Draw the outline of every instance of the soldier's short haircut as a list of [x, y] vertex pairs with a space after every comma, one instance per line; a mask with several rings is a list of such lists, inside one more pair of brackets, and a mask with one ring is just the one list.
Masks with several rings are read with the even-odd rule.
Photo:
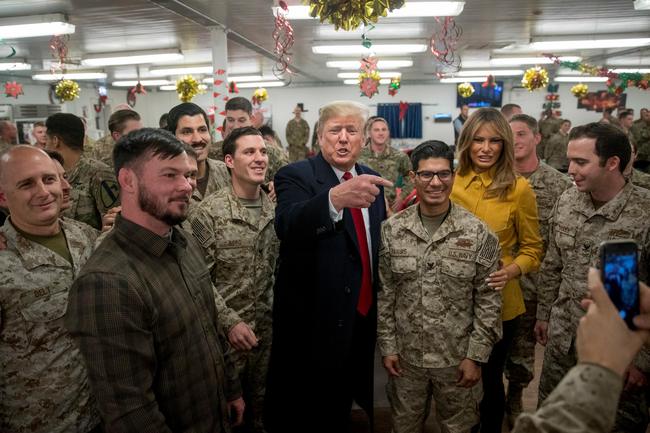
[[270, 126], [266, 125], [263, 125], [258, 128], [258, 129], [262, 136], [271, 136], [275, 137], [275, 132]]
[[347, 101], [334, 101], [320, 108], [318, 124], [318, 135], [320, 136], [325, 125], [328, 120], [334, 117], [358, 117], [360, 124], [360, 131], [358, 132], [364, 133], [363, 129], [369, 116], [368, 108], [363, 104], [353, 101]]
[[47, 136], [56, 136], [62, 141], [64, 145], [71, 149], [79, 151], [83, 151], [84, 143], [85, 130], [83, 121], [76, 115], [69, 113], [57, 113], [50, 116], [46, 119]]
[[46, 126], [45, 122], [41, 121], [38, 121], [33, 124], [33, 128], [40, 127], [46, 127]]
[[168, 122], [168, 118], [169, 114], [168, 113], [164, 113], [160, 116], [159, 121], [159, 127], [162, 129], [167, 129]]
[[567, 119], [562, 119], [562, 124], [567, 123], [571, 124], [570, 125], [572, 124], [571, 120]]
[[179, 120], [184, 116], [188, 116], [192, 117], [198, 115], [202, 115], [208, 128], [210, 127], [209, 119], [205, 111], [201, 107], [196, 104], [190, 102], [186, 102], [178, 105], [174, 107], [168, 112], [167, 125], [166, 129], [170, 132], [175, 135]]
[[524, 114], [516, 114], [510, 119], [509, 123], [516, 122], [520, 122], [526, 124], [531, 131], [535, 134], [539, 134], [539, 128], [537, 120], [531, 116]]
[[140, 121], [141, 119], [140, 115], [136, 112], [132, 110], [128, 109], [125, 109], [116, 111], [109, 117], [108, 124], [109, 131], [112, 133], [115, 132], [122, 134], [126, 126], [126, 122], [129, 120]]
[[500, 112], [506, 117], [510, 116], [515, 109], [522, 109], [520, 105], [512, 103], [509, 103], [502, 106]]
[[240, 137], [246, 136], [253, 135], [262, 137], [262, 133], [258, 129], [251, 126], [239, 128], [233, 130], [224, 140], [223, 145], [223, 155], [234, 155], [236, 151], [237, 141]]
[[120, 169], [125, 167], [137, 170], [142, 162], [146, 159], [156, 157], [162, 159], [171, 159], [184, 153], [196, 160], [196, 152], [189, 146], [179, 140], [171, 132], [155, 128], [143, 128], [131, 132], [125, 136], [121, 137], [116, 143], [113, 150], [113, 159], [116, 176], [119, 174]]
[[454, 155], [453, 151], [445, 142], [437, 140], [428, 140], [417, 146], [411, 153], [410, 158], [413, 172], [418, 170], [420, 161], [432, 158], [442, 158], [448, 160], [452, 171], [454, 170]]
[[59, 152], [50, 150], [44, 150], [48, 155], [52, 159], [57, 161], [62, 165], [60, 166], [64, 166], [64, 159], [62, 155]]
[[245, 112], [251, 117], [253, 110], [251, 102], [247, 98], [241, 97], [236, 97], [229, 99], [226, 103], [225, 107], [225, 111], [232, 111], [241, 110]]
[[599, 165], [604, 166], [608, 158], [615, 156], [619, 158], [619, 170], [622, 173], [630, 160], [632, 151], [628, 137], [620, 128], [609, 124], [597, 122], [587, 124], [578, 126], [573, 128], [569, 134], [569, 141], [577, 140], [583, 138], [595, 139], [595, 153], [599, 158]]
[[618, 120], [622, 120], [624, 117], [629, 116], [633, 116], [633, 110], [629, 109], [624, 109], [626, 110], [621, 110], [618, 115]]

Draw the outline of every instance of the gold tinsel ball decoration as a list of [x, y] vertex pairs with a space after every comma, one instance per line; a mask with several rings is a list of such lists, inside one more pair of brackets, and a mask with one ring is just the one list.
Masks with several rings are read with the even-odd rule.
[[178, 94], [179, 99], [183, 102], [189, 102], [198, 94], [202, 93], [199, 83], [193, 76], [189, 75], [181, 78], [176, 82], [176, 90]]
[[459, 84], [457, 88], [458, 94], [463, 98], [468, 98], [474, 94], [475, 90], [471, 83], [467, 82], [466, 82]]
[[268, 99], [268, 91], [264, 88], [258, 88], [254, 91], [252, 99], [253, 99], [257, 102], [257, 106]]
[[570, 91], [575, 97], [580, 98], [585, 97], [589, 90], [588, 85], [581, 83], [580, 83], [571, 87]]
[[80, 93], [80, 86], [74, 81], [65, 79], [58, 82], [55, 88], [55, 93], [58, 99], [63, 102], [67, 102], [72, 101], [78, 98]]
[[532, 92], [532, 91], [547, 87], [549, 82], [549, 78], [547, 70], [543, 68], [537, 66], [526, 70], [523, 77], [521, 82], [522, 86]]
[[309, 12], [311, 17], [319, 18], [321, 23], [327, 22], [335, 26], [336, 30], [342, 29], [346, 31], [354, 30], [362, 24], [377, 23], [379, 17], [386, 17], [388, 12], [401, 8], [406, 0], [303, 0], [304, 4], [309, 5]]

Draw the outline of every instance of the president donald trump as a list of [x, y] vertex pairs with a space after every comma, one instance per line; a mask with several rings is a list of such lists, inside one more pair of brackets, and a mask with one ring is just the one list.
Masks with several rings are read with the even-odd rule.
[[366, 106], [350, 101], [336, 101], [321, 107], [318, 134], [321, 153], [311, 158], [291, 164], [281, 169], [275, 177], [277, 200], [275, 230], [281, 242], [279, 266], [274, 292], [273, 337], [266, 405], [267, 429], [271, 432], [319, 432], [338, 433], [348, 431], [352, 402], [356, 401], [366, 412], [372, 427], [373, 381], [373, 361], [376, 333], [376, 291], [378, 286], [377, 265], [381, 223], [386, 215], [383, 187], [392, 185], [367, 167], [355, 163], [365, 142], [364, 126], [369, 114]]

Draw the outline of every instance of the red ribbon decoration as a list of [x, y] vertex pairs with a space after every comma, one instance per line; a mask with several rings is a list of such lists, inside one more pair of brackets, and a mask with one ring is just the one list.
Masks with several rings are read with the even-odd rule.
[[273, 68], [273, 72], [278, 78], [285, 74], [291, 75], [293, 73], [290, 67], [291, 59], [291, 49], [295, 41], [294, 32], [291, 24], [286, 17], [288, 10], [288, 6], [284, 1], [280, 0], [279, 5], [280, 7], [276, 9], [275, 16], [275, 27], [272, 35], [275, 44], [274, 49], [274, 53], [276, 57], [276, 62]]
[[435, 59], [444, 66], [451, 68], [451, 72], [457, 72], [461, 66], [461, 58], [456, 49], [457, 45], [462, 34], [462, 28], [456, 24], [455, 20], [451, 17], [445, 17], [441, 20], [439, 17], [435, 17], [438, 28], [435, 30], [430, 39], [430, 50]]
[[399, 119], [400, 121], [404, 120], [405, 117], [408, 109], [409, 108], [409, 104], [407, 102], [401, 101], [400, 100], [399, 107]]

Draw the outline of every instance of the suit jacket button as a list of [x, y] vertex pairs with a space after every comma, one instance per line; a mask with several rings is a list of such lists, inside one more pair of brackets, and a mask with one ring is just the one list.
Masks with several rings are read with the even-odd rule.
[[346, 294], [350, 294], [351, 292], [351, 291], [350, 287], [346, 286], [344, 290]]
[[337, 325], [339, 328], [343, 327], [344, 323], [345, 322], [341, 319], [339, 320], [338, 321]]

